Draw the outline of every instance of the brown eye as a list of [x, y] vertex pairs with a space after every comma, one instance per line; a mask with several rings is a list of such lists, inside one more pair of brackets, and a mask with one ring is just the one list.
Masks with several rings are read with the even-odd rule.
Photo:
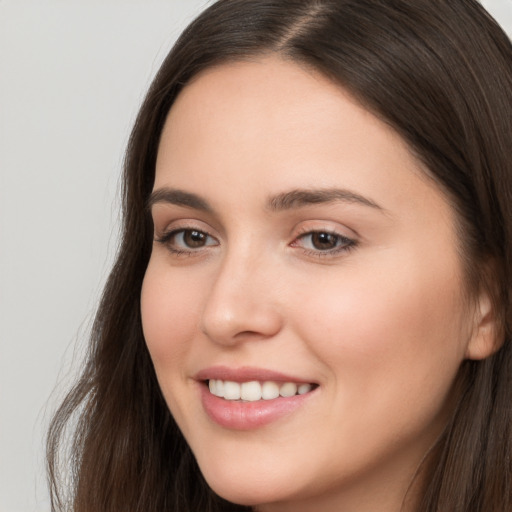
[[310, 254], [318, 256], [335, 256], [343, 251], [347, 251], [356, 246], [356, 241], [355, 241], [335, 232], [323, 231], [312, 231], [299, 236], [292, 244], [293, 247], [300, 247]]
[[172, 253], [179, 254], [185, 254], [200, 253], [201, 250], [209, 247], [219, 245], [220, 242], [206, 232], [194, 229], [178, 229], [168, 232], [156, 240], [157, 241], [168, 248]]
[[340, 241], [340, 236], [331, 233], [323, 232], [316, 232], [311, 234], [311, 244], [315, 249], [320, 250], [330, 250], [336, 248]]
[[205, 246], [207, 242], [208, 235], [200, 231], [194, 230], [184, 230], [182, 236], [183, 244], [189, 248], [200, 248]]

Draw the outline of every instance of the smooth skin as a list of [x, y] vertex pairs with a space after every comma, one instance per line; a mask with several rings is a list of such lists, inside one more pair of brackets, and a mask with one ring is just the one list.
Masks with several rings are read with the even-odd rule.
[[[487, 357], [493, 350], [493, 314], [485, 292], [468, 301], [455, 226], [455, 213], [446, 197], [414, 158], [400, 136], [357, 103], [346, 91], [317, 73], [272, 55], [255, 60], [221, 65], [201, 73], [180, 94], [165, 123], [158, 154], [152, 211], [156, 236], [142, 291], [142, 314], [144, 334], [165, 399], [193, 451], [206, 480], [216, 492], [230, 501], [252, 505], [260, 512], [398, 512], [420, 462], [442, 430], [453, 405], [453, 384], [463, 359]], [[202, 406], [196, 372], [213, 365], [262, 368], [298, 376], [319, 386], [300, 409], [260, 428], [241, 431], [220, 427], [209, 418]], [[196, 195], [193, 201], [169, 201], [164, 198], [170, 189]]]

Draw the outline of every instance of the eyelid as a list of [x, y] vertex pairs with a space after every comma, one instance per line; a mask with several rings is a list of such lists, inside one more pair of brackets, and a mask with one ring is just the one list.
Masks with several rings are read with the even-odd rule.
[[[195, 255], [199, 255], [209, 248], [218, 246], [220, 243], [217, 237], [211, 233], [211, 229], [201, 226], [203, 223], [187, 220], [181, 221], [173, 222], [163, 230], [156, 230], [154, 240], [167, 248], [173, 255], [187, 255], [191, 256]], [[204, 245], [196, 248], [177, 245], [171, 243], [173, 239], [180, 234], [187, 232], [188, 231], [193, 231], [204, 234], [209, 239], [214, 241], [214, 243], [207, 243]]]
[[[316, 230], [309, 232], [305, 233], [296, 238], [292, 244], [293, 246], [297, 245], [296, 242], [309, 236], [312, 236], [316, 234], [325, 234], [330, 235], [335, 237], [344, 244], [343, 247], [345, 247], [356, 243], [354, 240], [347, 237], [338, 233], [325, 230]], [[334, 247], [336, 248], [323, 250], [321, 249], [314, 249], [314, 251], [325, 253], [331, 252], [337, 250], [338, 247]]]
[[[301, 249], [306, 255], [318, 258], [331, 257], [335, 257], [354, 249], [358, 244], [358, 238], [355, 234], [348, 235], [342, 231], [348, 231], [347, 227], [344, 229], [333, 227], [332, 225], [328, 226], [325, 223], [309, 222], [299, 228], [292, 241], [289, 247]], [[329, 249], [309, 248], [303, 246], [300, 241], [316, 234], [327, 234], [335, 237], [339, 240], [335, 247]]]
[[[333, 226], [333, 222], [317, 221], [303, 222], [292, 236], [292, 242], [288, 246], [300, 250], [305, 254], [314, 257], [334, 257], [355, 247], [358, 243], [358, 237], [351, 229], [337, 225]], [[213, 247], [220, 245], [219, 237], [212, 233], [213, 229], [201, 221], [194, 219], [178, 219], [167, 224], [164, 230], [155, 229], [155, 241], [167, 248], [172, 254], [179, 255], [199, 256]], [[176, 237], [188, 231], [196, 231], [206, 236], [205, 244], [195, 247], [186, 243], [176, 243]], [[336, 238], [334, 247], [314, 247], [314, 243], [307, 247], [305, 241], [307, 237], [311, 237], [316, 234], [326, 234]], [[346, 231], [353, 233], [347, 236]]]
[[328, 218], [319, 218], [317, 219], [313, 218], [307, 220], [301, 221], [297, 223], [293, 231], [295, 237], [312, 232], [330, 232], [338, 234], [341, 236], [352, 239], [359, 239], [360, 235], [357, 230], [337, 220]]
[[154, 217], [153, 220], [153, 224], [155, 233], [155, 237], [161, 237], [173, 232], [184, 230], [194, 230], [206, 233], [215, 238], [218, 238], [216, 230], [212, 228], [211, 224], [197, 218], [181, 216], [172, 217], [168, 216], [163, 216], [158, 219]]

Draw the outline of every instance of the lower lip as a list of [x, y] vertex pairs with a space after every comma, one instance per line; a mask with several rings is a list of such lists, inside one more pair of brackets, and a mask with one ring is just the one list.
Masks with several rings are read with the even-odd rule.
[[275, 421], [294, 412], [305, 404], [305, 403], [315, 391], [312, 391], [302, 395], [295, 395], [291, 397], [281, 397], [269, 400], [261, 400], [252, 402], [234, 401], [226, 400], [213, 395], [205, 384], [201, 382], [201, 398], [203, 406], [210, 419], [224, 428], [236, 430], [249, 430], [259, 428]]

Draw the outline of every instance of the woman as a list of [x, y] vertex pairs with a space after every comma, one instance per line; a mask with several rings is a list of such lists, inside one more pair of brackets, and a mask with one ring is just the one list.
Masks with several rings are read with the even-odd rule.
[[77, 416], [73, 440], [74, 479], [69, 503], [72, 511], [239, 511], [512, 511], [510, 284], [512, 225], [512, 48], [509, 40], [475, 0], [219, 0], [186, 29], [157, 74], [139, 114], [128, 148], [125, 171], [123, 242], [97, 316], [88, 363], [80, 380], [54, 419], [48, 445], [54, 509], [65, 508], [56, 473], [59, 442], [70, 419]]

